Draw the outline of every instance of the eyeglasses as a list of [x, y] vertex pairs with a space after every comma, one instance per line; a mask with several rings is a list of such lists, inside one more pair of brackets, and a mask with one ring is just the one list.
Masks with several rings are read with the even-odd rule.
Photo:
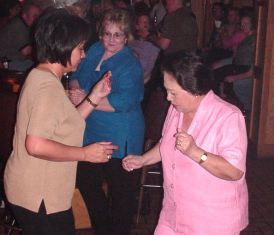
[[103, 35], [103, 37], [107, 38], [108, 40], [113, 39], [118, 41], [122, 39], [124, 39], [122, 38], [126, 35], [123, 33], [118, 33], [118, 32], [111, 34], [113, 33], [108, 32], [104, 32]]

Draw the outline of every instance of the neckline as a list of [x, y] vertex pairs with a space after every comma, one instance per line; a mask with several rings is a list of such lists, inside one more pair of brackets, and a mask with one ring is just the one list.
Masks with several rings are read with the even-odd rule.
[[61, 80], [61, 77], [60, 77], [52, 70], [46, 67], [42, 67], [38, 65], [36, 68], [37, 69], [43, 71], [45, 71], [51, 73], [56, 79]]

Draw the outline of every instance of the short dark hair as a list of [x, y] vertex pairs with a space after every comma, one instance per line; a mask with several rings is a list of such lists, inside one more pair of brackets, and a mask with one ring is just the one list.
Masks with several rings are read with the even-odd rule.
[[225, 8], [225, 5], [221, 2], [215, 2], [214, 4], [213, 2], [212, 8], [216, 7], [220, 7], [224, 12]]
[[240, 15], [241, 19], [245, 17], [249, 18], [251, 23], [252, 29], [255, 29], [256, 27], [256, 20], [254, 16], [254, 8], [252, 7], [242, 7], [240, 10]]
[[60, 63], [64, 66], [71, 62], [71, 54], [73, 49], [82, 42], [86, 42], [89, 36], [89, 29], [88, 25], [84, 20], [77, 16], [71, 14], [65, 9], [60, 9], [50, 8], [45, 11], [39, 18], [35, 28], [34, 37], [36, 46], [37, 60], [40, 62]]
[[173, 54], [169, 56], [165, 57], [161, 65], [161, 69], [162, 73], [165, 72], [173, 76], [174, 78], [182, 88], [193, 95], [203, 95], [208, 93], [211, 88], [212, 80], [212, 73], [210, 69], [203, 63], [201, 57], [193, 53], [180, 52], [180, 53]]

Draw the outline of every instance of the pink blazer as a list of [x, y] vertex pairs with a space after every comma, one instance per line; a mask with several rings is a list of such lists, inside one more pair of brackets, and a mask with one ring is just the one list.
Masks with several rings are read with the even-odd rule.
[[[176, 234], [199, 235], [217, 235], [240, 231], [246, 227], [248, 223], [248, 192], [245, 177], [237, 181], [229, 181], [223, 180], [212, 175], [191, 159], [175, 149], [175, 140], [174, 135], [183, 117], [183, 113], [179, 113], [172, 105], [169, 109], [163, 129], [163, 134], [160, 145], [160, 151], [163, 163], [164, 181], [164, 194], [163, 205], [159, 221], [159, 227], [166, 226], [172, 229]], [[224, 101], [210, 91], [202, 101], [188, 130], [188, 134], [192, 135], [197, 145], [206, 151], [216, 154], [224, 158], [239, 169], [245, 172], [246, 168], [246, 161], [247, 139], [245, 123], [243, 116], [238, 108]]]

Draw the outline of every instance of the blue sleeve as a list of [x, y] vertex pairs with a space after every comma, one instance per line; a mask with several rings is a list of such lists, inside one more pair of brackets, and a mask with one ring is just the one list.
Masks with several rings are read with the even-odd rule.
[[143, 72], [140, 63], [136, 61], [132, 61], [124, 65], [114, 76], [117, 76], [113, 85], [111, 94], [108, 97], [109, 102], [116, 111], [117, 112], [127, 112], [132, 109], [139, 105], [142, 100], [143, 96], [144, 89], [143, 80]]

